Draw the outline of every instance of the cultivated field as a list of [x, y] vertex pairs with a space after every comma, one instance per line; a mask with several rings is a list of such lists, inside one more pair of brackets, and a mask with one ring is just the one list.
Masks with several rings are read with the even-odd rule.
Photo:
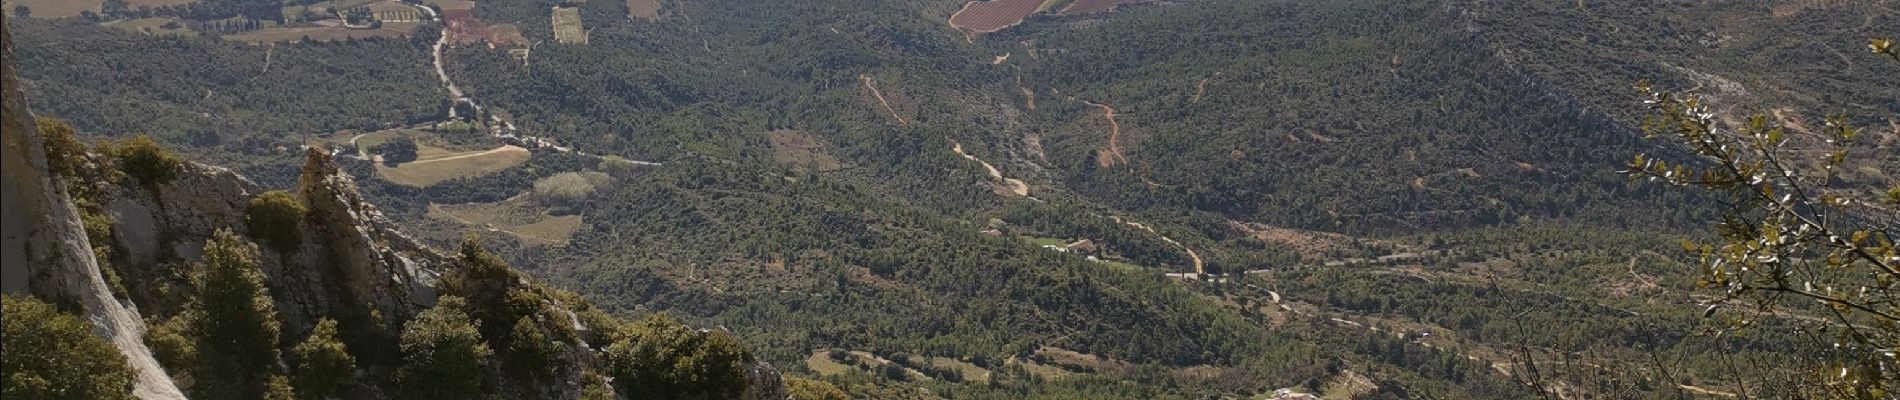
[[565, 44], [587, 44], [587, 36], [579, 13], [579, 9], [575, 7], [556, 7], [551, 12], [551, 24], [554, 38], [557, 42]]
[[433, 216], [468, 225], [474, 225], [510, 234], [528, 242], [546, 245], [566, 244], [569, 239], [583, 224], [582, 217], [575, 215], [552, 216], [541, 206], [523, 196], [518, 196], [498, 203], [477, 203], [454, 205], [431, 205], [428, 213]]
[[482, 176], [499, 172], [521, 165], [529, 160], [531, 153], [525, 148], [509, 145], [486, 151], [457, 153], [444, 156], [419, 158], [417, 161], [401, 164], [393, 168], [382, 166], [379, 162], [376, 168], [378, 175], [387, 181], [401, 185], [415, 187], [427, 187], [443, 181], [459, 178]]
[[78, 16], [83, 11], [92, 11], [96, 13], [102, 9], [103, 0], [7, 0], [0, 3], [4, 5], [4, 12], [9, 15], [13, 14], [16, 6], [27, 6], [30, 10], [32, 18], [61, 18]]
[[226, 36], [231, 39], [254, 43], [299, 41], [306, 38], [319, 42], [352, 39], [363, 39], [375, 37], [402, 37], [412, 34], [421, 24], [416, 22], [389, 22], [376, 29], [351, 29], [340, 27], [276, 27]]
[[1035, 13], [1045, 0], [992, 0], [990, 1], [975, 1], [969, 2], [949, 19], [949, 23], [954, 27], [980, 33], [996, 32], [1022, 22], [1024, 18]]
[[629, 10], [629, 14], [630, 18], [638, 18], [652, 20], [658, 18], [662, 6], [655, 0], [627, 0], [626, 3]]
[[434, 5], [444, 9], [471, 9], [475, 6], [474, 1], [466, 0], [425, 0], [424, 5]]

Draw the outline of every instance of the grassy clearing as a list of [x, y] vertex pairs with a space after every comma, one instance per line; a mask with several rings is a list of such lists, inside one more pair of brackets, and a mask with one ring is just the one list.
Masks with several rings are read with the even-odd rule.
[[928, 363], [934, 367], [950, 369], [957, 371], [961, 381], [968, 382], [983, 382], [987, 380], [991, 372], [989, 370], [967, 362], [945, 357], [928, 357]]
[[630, 17], [651, 20], [658, 19], [661, 7], [656, 0], [627, 0], [627, 4]]
[[1010, 358], [1005, 365], [1014, 365], [1022, 367], [1024, 371], [1036, 376], [1046, 381], [1051, 381], [1066, 378], [1076, 373], [1071, 372], [1058, 367], [1042, 364], [1035, 361], [1017, 358]]
[[820, 376], [827, 376], [840, 374], [849, 371], [855, 367], [839, 363], [831, 359], [827, 350], [820, 350], [812, 353], [805, 361], [806, 366]]
[[[163, 36], [167, 35], [196, 36], [197, 32], [184, 28], [183, 23], [174, 18], [166, 17], [145, 18], [116, 21], [104, 24], [103, 26], [132, 32]], [[166, 28], [167, 24], [177, 23], [174, 28]]]
[[421, 23], [413, 22], [389, 22], [376, 29], [351, 29], [339, 27], [274, 27], [233, 35], [228, 35], [227, 38], [254, 43], [284, 42], [299, 41], [307, 38], [313, 41], [337, 41], [351, 39], [363, 39], [375, 37], [389, 38], [406, 36], [414, 33]]
[[447, 155], [419, 153], [420, 158], [416, 161], [402, 164], [393, 168], [378, 164], [376, 168], [379, 176], [388, 181], [401, 185], [415, 187], [426, 187], [451, 179], [482, 176], [499, 172], [521, 165], [529, 160], [531, 153], [525, 148], [509, 145], [486, 151], [451, 153]]
[[834, 157], [822, 151], [825, 145], [815, 138], [797, 131], [789, 130], [776, 130], [768, 133], [768, 141], [772, 144], [774, 161], [781, 164], [821, 172], [835, 171], [843, 167], [842, 163]]
[[12, 15], [16, 6], [28, 6], [33, 18], [57, 18], [76, 17], [83, 11], [101, 12], [103, 0], [5, 0], [4, 5], [4, 12]]
[[475, 225], [510, 234], [531, 243], [550, 245], [565, 244], [584, 222], [580, 216], [571, 215], [557, 216], [549, 215], [546, 209], [523, 196], [496, 203], [477, 203], [454, 205], [432, 205], [428, 211], [431, 216], [469, 225]]

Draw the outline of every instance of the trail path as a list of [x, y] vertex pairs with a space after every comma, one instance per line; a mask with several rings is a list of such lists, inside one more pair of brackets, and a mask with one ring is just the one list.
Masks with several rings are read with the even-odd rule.
[[1197, 276], [1206, 274], [1203, 261], [1194, 250], [1160, 233], [1154, 229], [1141, 223], [1125, 220], [1118, 216], [1109, 217], [1116, 222], [1147, 231], [1154, 234], [1165, 242], [1182, 249], [1191, 259], [1195, 272]]
[[960, 143], [953, 139], [949, 139], [953, 146], [952, 150], [957, 154], [967, 159], [977, 162], [986, 169], [991, 178], [1001, 183], [1008, 192], [1016, 197], [1027, 197], [1029, 192], [1029, 187], [1024, 181], [1003, 176], [997, 168], [986, 162], [965, 152]]
[[1091, 106], [1100, 108], [1104, 110], [1104, 116], [1111, 125], [1111, 131], [1109, 139], [1109, 154], [1111, 158], [1101, 166], [1112, 166], [1116, 162], [1123, 164], [1128, 163], [1122, 149], [1119, 145], [1119, 125], [1116, 118], [1116, 110], [1110, 106], [1096, 103], [1085, 100], [1080, 100], [1084, 103]]
[[1196, 104], [1204, 97], [1206, 90], [1206, 86], [1209, 81], [1214, 78], [1222, 75], [1222, 72], [1217, 72], [1211, 76], [1201, 79], [1196, 86], [1196, 93], [1191, 99], [1190, 104]]
[[885, 109], [902, 125], [907, 125], [910, 123], [897, 113], [882, 94], [880, 90], [876, 87], [874, 78], [867, 74], [861, 74], [859, 78], [865, 87], [869, 89], [874, 96]]
[[513, 145], [506, 145], [486, 151], [462, 154], [445, 157], [415, 161], [403, 164], [409, 166], [456, 160], [467, 158], [478, 157], [506, 152], [529, 152], [526, 148]]

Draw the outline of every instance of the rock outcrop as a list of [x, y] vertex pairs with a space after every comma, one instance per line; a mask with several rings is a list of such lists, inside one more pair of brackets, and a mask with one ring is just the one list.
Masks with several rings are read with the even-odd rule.
[[112, 343], [126, 358], [136, 375], [134, 394], [143, 399], [184, 399], [183, 395], [142, 341], [143, 323], [137, 309], [121, 302], [114, 297], [95, 258], [77, 210], [59, 178], [50, 173], [36, 124], [28, 110], [11, 62], [15, 57], [10, 34], [0, 30], [0, 41], [5, 41], [0, 56], [9, 62], [2, 63], [0, 95], [4, 97], [4, 113], [0, 115], [0, 176], [0, 219], [0, 270], [4, 279], [0, 284], [7, 293], [20, 294], [27, 293], [52, 302], [67, 311], [81, 314], [93, 324], [94, 331]]

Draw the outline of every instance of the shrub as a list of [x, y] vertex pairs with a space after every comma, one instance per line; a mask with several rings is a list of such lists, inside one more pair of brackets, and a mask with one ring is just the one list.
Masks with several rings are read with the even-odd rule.
[[159, 363], [169, 369], [178, 370], [186, 369], [195, 362], [197, 355], [196, 343], [187, 335], [187, 329], [184, 325], [188, 318], [182, 317], [178, 317], [165, 320], [153, 319], [147, 320], [147, 329], [143, 335], [143, 340]]
[[176, 177], [184, 161], [172, 151], [163, 147], [145, 135], [140, 135], [117, 142], [111, 149], [112, 156], [126, 174], [139, 180], [142, 185], [159, 185], [168, 183]]
[[557, 373], [563, 365], [559, 364], [562, 348], [561, 343], [550, 339], [546, 331], [531, 316], [522, 316], [514, 325], [507, 342], [508, 365], [511, 369], [524, 372], [531, 377], [544, 377]]
[[662, 398], [709, 399], [738, 397], [746, 389], [745, 368], [751, 361], [751, 355], [725, 332], [698, 332], [678, 324], [665, 316], [656, 314], [633, 324], [606, 351], [608, 369], [617, 387], [629, 393], [640, 393]]
[[249, 234], [266, 245], [281, 252], [287, 252], [295, 249], [301, 240], [301, 222], [307, 213], [307, 209], [296, 196], [284, 191], [279, 190], [266, 192], [254, 198], [249, 202], [246, 212], [246, 222]]
[[787, 378], [785, 382], [788, 396], [791, 400], [849, 400], [849, 396], [835, 386], [827, 382], [815, 380], [796, 378]]
[[37, 129], [41, 134], [43, 138], [42, 146], [46, 155], [50, 172], [57, 176], [70, 177], [74, 176], [83, 160], [84, 153], [86, 149], [83, 143], [77, 140], [74, 129], [62, 120], [49, 117], [37, 117], [36, 121]]
[[193, 386], [195, 399], [252, 399], [262, 395], [269, 375], [275, 373], [278, 362], [277, 342], [280, 330], [273, 303], [264, 285], [263, 274], [258, 266], [258, 249], [227, 230], [220, 230], [206, 243], [202, 259], [196, 266], [192, 280], [196, 298], [189, 303], [183, 316], [198, 352], [193, 375], [198, 383]]
[[293, 348], [292, 352], [298, 361], [292, 379], [293, 386], [302, 397], [312, 399], [328, 398], [337, 394], [354, 379], [356, 367], [354, 357], [349, 354], [345, 345], [337, 336], [337, 321], [325, 317], [318, 322], [307, 339]]
[[485, 373], [492, 351], [482, 340], [474, 322], [462, 310], [467, 306], [461, 298], [446, 296], [440, 299], [437, 305], [423, 312], [405, 326], [400, 342], [404, 363], [397, 372], [398, 398], [441, 398], [458, 399], [477, 398], [483, 394], [487, 377]]
[[580, 400], [615, 400], [613, 388], [607, 384], [606, 379], [600, 375], [590, 372], [583, 374], [583, 379]]
[[105, 340], [93, 334], [90, 326], [78, 318], [60, 313], [51, 305], [31, 298], [6, 295], [0, 301], [0, 350], [0, 371], [4, 371], [4, 377], [0, 377], [0, 396], [9, 399], [87, 400], [96, 399], [115, 400], [132, 399], [133, 375], [123, 356]]
[[372, 154], [381, 155], [383, 163], [387, 166], [393, 167], [400, 164], [417, 160], [418, 147], [412, 138], [405, 136], [399, 136], [371, 147], [368, 151]]

